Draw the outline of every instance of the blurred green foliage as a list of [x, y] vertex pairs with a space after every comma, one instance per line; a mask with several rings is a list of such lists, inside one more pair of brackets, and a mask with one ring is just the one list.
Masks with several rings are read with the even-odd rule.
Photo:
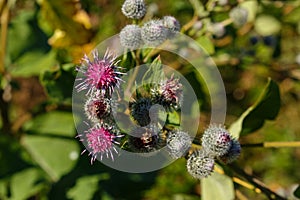
[[[190, 177], [185, 168], [185, 159], [180, 159], [160, 171], [143, 174], [129, 174], [111, 169], [99, 162], [91, 165], [87, 154], [80, 156], [83, 146], [75, 137], [77, 135], [72, 116], [72, 90], [76, 74], [75, 67], [80, 61], [84, 53], [88, 53], [101, 41], [117, 33], [130, 21], [121, 14], [120, 8], [123, 0], [93, 0], [81, 1], [63, 0], [59, 1], [43, 0], [5, 0], [0, 2], [1, 25], [0, 92], [1, 96], [0, 105], [1, 112], [0, 133], [0, 199], [128, 199], [144, 199], [148, 200], [165, 199], [198, 199], [201, 194], [203, 199], [217, 198], [211, 194], [226, 195], [219, 199], [230, 199], [234, 196], [238, 199], [266, 199], [264, 195], [240, 186], [229, 177], [235, 174], [215, 174], [208, 179], [201, 182]], [[213, 0], [165, 1], [148, 0], [147, 4], [153, 11], [152, 16], [157, 17], [172, 15], [178, 19], [183, 27], [182, 31], [197, 41], [212, 57], [219, 69], [225, 84], [228, 101], [226, 125], [231, 126], [232, 135], [239, 137], [242, 144], [262, 143], [266, 141], [297, 141], [300, 137], [300, 109], [299, 105], [300, 93], [300, 13], [300, 1], [267, 1], [251, 0], [239, 1], [231, 0], [223, 7]], [[245, 145], [240, 159], [235, 163], [242, 169], [260, 179], [272, 190], [286, 196], [294, 195], [300, 198], [299, 189], [295, 190], [300, 178], [299, 166], [300, 152], [299, 148], [274, 148], [252, 147]], [[249, 11], [248, 23], [238, 28], [229, 23], [225, 28], [226, 34], [218, 39], [206, 29], [210, 22], [221, 22], [228, 19], [230, 10], [239, 4]], [[209, 103], [205, 89], [201, 89], [199, 97], [202, 106], [199, 133], [209, 124]], [[185, 69], [175, 63], [170, 63], [172, 67], [184, 73], [196, 89], [201, 86], [193, 72], [185, 73]]]

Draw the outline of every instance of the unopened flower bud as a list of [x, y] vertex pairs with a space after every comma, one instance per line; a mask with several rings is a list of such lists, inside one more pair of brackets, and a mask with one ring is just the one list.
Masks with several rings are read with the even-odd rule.
[[202, 150], [197, 150], [193, 152], [191, 156], [188, 158], [187, 163], [187, 170], [194, 178], [199, 179], [207, 177], [210, 175], [214, 168], [214, 164], [215, 162], [213, 158], [208, 155], [207, 155], [205, 151], [201, 149]]
[[167, 138], [167, 145], [168, 151], [171, 157], [175, 159], [177, 159], [185, 155], [190, 147], [192, 142], [191, 138], [188, 133], [187, 133], [183, 131], [172, 131], [168, 133]]
[[248, 10], [244, 9], [246, 8], [238, 7], [236, 7], [232, 9], [229, 14], [230, 18], [233, 20], [233, 24], [239, 27], [244, 25], [247, 21], [248, 17]]
[[119, 37], [120, 35], [120, 42], [123, 47], [130, 49], [136, 49], [140, 47], [143, 43], [143, 41], [141, 37], [141, 28], [137, 25], [126, 25], [121, 31]]
[[122, 6], [122, 13], [127, 17], [131, 19], [138, 19], [143, 18], [146, 13], [146, 6], [144, 2], [144, 0], [125, 0], [125, 1]]
[[164, 25], [162, 21], [163, 20], [151, 20], [143, 25], [141, 32], [142, 38], [145, 44], [151, 46], [157, 46], [164, 42], [167, 39], [168, 35], [168, 30]]
[[204, 132], [203, 136], [202, 137], [202, 146], [204, 150], [208, 152], [208, 154], [214, 157], [219, 157], [224, 155], [228, 153], [231, 146], [232, 145], [231, 140], [232, 140], [230, 135], [228, 131], [220, 125], [217, 125], [213, 124], [208, 127]]

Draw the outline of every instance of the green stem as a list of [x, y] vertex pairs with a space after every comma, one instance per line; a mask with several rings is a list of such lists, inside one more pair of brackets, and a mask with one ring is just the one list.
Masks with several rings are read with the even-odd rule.
[[3, 74], [5, 73], [5, 61], [6, 49], [7, 33], [9, 16], [9, 12], [8, 1], [6, 0], [7, 1], [3, 1], [0, 6], [1, 6], [1, 14], [0, 12], [1, 20], [1, 30], [0, 51], [0, 73]]
[[269, 198], [267, 199], [275, 200], [273, 199], [280, 200], [286, 200], [286, 198], [284, 198], [275, 193], [265, 186], [262, 182], [255, 178], [251, 175], [247, 174], [244, 170], [241, 169], [237, 166], [232, 164], [228, 165], [238, 174], [244, 178], [250, 183], [257, 188]]

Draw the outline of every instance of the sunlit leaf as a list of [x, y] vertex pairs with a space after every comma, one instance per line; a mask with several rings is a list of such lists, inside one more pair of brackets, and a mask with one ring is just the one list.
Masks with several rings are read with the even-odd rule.
[[56, 55], [54, 51], [52, 51], [47, 54], [44, 53], [40, 51], [32, 51], [27, 53], [26, 53], [21, 57], [14, 63], [14, 68], [12, 68], [11, 73], [12, 75], [17, 76], [23, 76], [23, 77], [35, 75], [39, 75], [46, 70], [50, 69], [52, 67], [56, 64]]
[[49, 24], [49, 28], [50, 26], [54, 32], [54, 35], [50, 38], [49, 42], [52, 46], [60, 48], [66, 47], [70, 45], [79, 44], [83, 44], [88, 43], [92, 36], [90, 19], [85, 11], [81, 7], [80, 1], [74, 0], [65, 0], [57, 1], [43, 0], [38, 1], [41, 7], [41, 17], [44, 19], [40, 22]]
[[249, 107], [240, 117], [239, 119], [230, 126], [229, 130], [233, 136], [238, 138], [241, 134], [242, 135], [248, 134], [262, 127], [266, 119], [267, 120], [274, 120], [279, 112], [280, 106], [280, 94], [278, 85], [272, 80], [270, 78], [265, 88], [260, 97], [253, 106]]
[[50, 112], [40, 115], [32, 120], [25, 124], [24, 129], [27, 132], [43, 134], [57, 135], [60, 136], [68, 136], [73, 137], [75, 131], [73, 118], [71, 113], [66, 112], [52, 111], [54, 112]]
[[[42, 135], [26, 135], [22, 138], [22, 142], [26, 149], [35, 161], [49, 176], [53, 181], [57, 181], [61, 176], [69, 172], [73, 168], [76, 163], [78, 156], [80, 150], [75, 140], [76, 139], [72, 140], [52, 137], [46, 137]], [[59, 124], [59, 118], [58, 121]]]
[[26, 199], [34, 195], [38, 192], [43, 188], [43, 184], [42, 183], [38, 183], [43, 175], [43, 173], [41, 173], [41, 171], [36, 168], [30, 168], [19, 172], [15, 174], [11, 177], [10, 185], [11, 189], [11, 200], [19, 200]]
[[281, 24], [275, 17], [268, 15], [262, 15], [258, 16], [255, 22], [255, 23], [254, 27], [257, 33], [263, 36], [267, 36], [279, 33], [279, 32], [281, 28]]
[[212, 54], [215, 52], [214, 44], [213, 43], [209, 38], [205, 36], [202, 36], [198, 38], [197, 41], [200, 45], [201, 47], [205, 49], [207, 53], [211, 55]]
[[206, 178], [202, 179], [201, 180], [201, 188], [202, 194], [201, 199], [206, 200], [217, 200], [215, 199], [222, 200], [233, 200], [234, 198], [234, 189], [233, 182], [231, 178], [223, 174], [220, 174], [215, 172], [210, 176]]
[[87, 200], [92, 199], [92, 198], [94, 194], [98, 189], [98, 182], [101, 180], [110, 178], [109, 177], [109, 176], [106, 172], [105, 174], [88, 176], [80, 177], [82, 178], [77, 179], [76, 184], [76, 185], [67, 192], [67, 197], [71, 199], [78, 200]]

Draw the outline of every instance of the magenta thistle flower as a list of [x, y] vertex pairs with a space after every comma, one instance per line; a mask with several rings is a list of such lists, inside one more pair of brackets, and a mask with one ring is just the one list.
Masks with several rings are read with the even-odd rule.
[[88, 148], [83, 151], [82, 154], [88, 149], [90, 151], [89, 155], [91, 155], [91, 164], [96, 160], [98, 156], [100, 156], [100, 160], [102, 160], [104, 154], [108, 159], [109, 157], [113, 160], [114, 160], [113, 153], [111, 152], [116, 151], [114, 152], [118, 153], [115, 147], [114, 148], [114, 144], [118, 144], [119, 146], [119, 142], [116, 141], [116, 138], [122, 137], [124, 135], [119, 135], [115, 133], [116, 131], [114, 127], [108, 127], [104, 125], [102, 125], [98, 123], [93, 127], [87, 130], [84, 135], [79, 135], [80, 138], [85, 137], [85, 139], [81, 139], [81, 141], [86, 141], [87, 143]]
[[76, 87], [79, 92], [88, 89], [88, 94], [95, 90], [99, 91], [103, 94], [111, 95], [111, 94], [116, 86], [118, 87], [122, 79], [119, 77], [125, 73], [119, 71], [120, 67], [116, 66], [119, 61], [115, 61], [116, 57], [114, 57], [111, 53], [107, 51], [102, 59], [99, 58], [98, 52], [96, 49], [93, 53], [93, 60], [90, 60], [86, 54], [83, 59], [86, 64], [78, 68], [78, 71], [82, 72], [84, 77], [76, 80], [81, 81]]
[[171, 78], [164, 81], [155, 89], [151, 91], [155, 102], [163, 106], [168, 110], [177, 109], [179, 109], [181, 104], [183, 93], [182, 95], [183, 90], [182, 89], [182, 85], [179, 81], [179, 79], [174, 78], [173, 74], [171, 77]]

